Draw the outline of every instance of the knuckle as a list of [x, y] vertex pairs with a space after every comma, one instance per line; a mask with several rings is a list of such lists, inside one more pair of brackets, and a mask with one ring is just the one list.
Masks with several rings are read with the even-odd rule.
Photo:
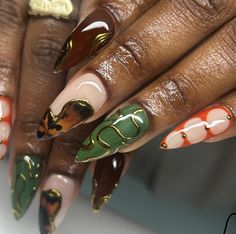
[[201, 21], [206, 24], [208, 24], [216, 18], [221, 16], [222, 14], [224, 15], [228, 14], [229, 9], [232, 8], [232, 1], [226, 0], [180, 0], [176, 1], [175, 6], [177, 3], [178, 8], [181, 8], [183, 12], [185, 10], [186, 14], [194, 19], [197, 19]]
[[14, 28], [23, 27], [25, 20], [25, 13], [23, 13], [23, 11], [16, 2], [12, 0], [7, 0], [9, 1], [1, 1], [0, 6], [0, 26], [4, 28], [6, 27], [9, 28]]
[[220, 36], [220, 44], [223, 49], [224, 53], [226, 56], [227, 57], [226, 60], [233, 63], [234, 65], [236, 62], [236, 18], [234, 19], [233, 19], [221, 33]]
[[122, 64], [131, 76], [140, 77], [144, 76], [147, 72], [147, 68], [152, 70], [152, 65], [151, 61], [152, 61], [150, 52], [146, 44], [142, 38], [140, 38], [140, 36], [136, 34], [137, 35], [131, 35], [133, 36], [127, 38], [121, 39], [118, 42], [119, 46], [118, 48], [117, 59], [120, 64]]
[[178, 73], [174, 74], [170, 74], [165, 81], [161, 84], [161, 88], [163, 91], [163, 95], [161, 95], [164, 100], [163, 101], [168, 108], [170, 108], [172, 113], [173, 113], [177, 116], [181, 115], [184, 113], [189, 113], [194, 109], [198, 102], [197, 88], [190, 79], [186, 76], [182, 74]]
[[33, 44], [29, 45], [28, 53], [28, 57], [27, 61], [33, 68], [37, 69], [41, 69], [46, 70], [44, 69], [52, 70], [55, 61], [61, 47], [61, 43], [55, 38], [51, 37], [48, 35], [41, 34], [41, 35], [33, 40], [32, 41]]

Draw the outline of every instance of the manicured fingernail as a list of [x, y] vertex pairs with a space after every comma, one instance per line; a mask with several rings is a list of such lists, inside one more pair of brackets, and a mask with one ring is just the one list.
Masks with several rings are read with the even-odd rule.
[[148, 128], [149, 122], [147, 114], [141, 106], [137, 104], [131, 104], [119, 110], [104, 120], [92, 133], [84, 142], [79, 151], [76, 157], [76, 162], [86, 162], [106, 157], [111, 155], [117, 152], [120, 148], [132, 143], [144, 135]]
[[213, 137], [218, 135], [224, 132], [229, 129], [233, 122], [233, 116], [231, 112], [227, 107], [223, 106], [214, 106], [203, 111], [193, 116], [189, 119], [178, 126], [163, 140], [160, 147], [164, 149], [170, 149], [179, 148], [202, 142]]
[[0, 96], [0, 160], [2, 160], [6, 154], [7, 152], [8, 145], [11, 131], [12, 123], [12, 103], [10, 99], [4, 96]]
[[39, 218], [40, 232], [42, 234], [48, 234], [54, 232], [58, 226], [59, 226], [63, 219], [76, 193], [76, 187], [74, 181], [68, 177], [60, 175], [54, 175], [50, 176], [47, 180], [44, 186], [41, 194], [39, 214]]
[[61, 50], [56, 62], [54, 70], [56, 72], [64, 71], [72, 67], [77, 64], [80, 64], [84, 62], [95, 55], [98, 51], [108, 43], [113, 36], [115, 32], [115, 23], [110, 13], [106, 10], [101, 8], [94, 11], [85, 18], [74, 30], [68, 38], [65, 43]]
[[90, 117], [102, 107], [106, 100], [107, 96], [105, 88], [99, 78], [95, 74], [87, 73], [83, 75], [78, 77], [67, 86], [59, 95], [55, 100], [50, 107], [46, 112], [43, 118], [39, 127], [37, 135], [39, 139], [45, 139], [49, 138], [54, 137], [71, 129], [77, 126], [82, 123]]
[[16, 163], [13, 177], [12, 196], [12, 203], [13, 213], [16, 219], [18, 220], [24, 215], [28, 208], [31, 202], [35, 195], [40, 182], [40, 179], [42, 167], [41, 161], [39, 157], [33, 156], [23, 156], [23, 157], [19, 159]]
[[118, 153], [110, 157], [102, 159], [97, 161], [95, 168], [93, 179], [93, 186], [92, 203], [94, 211], [100, 211], [104, 204], [107, 203], [115, 189], [118, 185], [123, 171], [125, 162], [125, 158], [123, 154]]

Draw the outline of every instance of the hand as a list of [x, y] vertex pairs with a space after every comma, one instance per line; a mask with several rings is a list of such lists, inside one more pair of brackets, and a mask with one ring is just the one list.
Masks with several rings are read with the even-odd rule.
[[[80, 147], [76, 158], [76, 162], [86, 162], [106, 157], [118, 152], [129, 152], [138, 148], [168, 128], [206, 106], [212, 104], [212, 108], [198, 114], [182, 125], [163, 141], [161, 145], [164, 148], [175, 148], [199, 142], [223, 133], [233, 126], [235, 114], [234, 89], [236, 85], [235, 73], [236, 69], [235, 30], [236, 1], [226, 1], [203, 2], [195, 1], [160, 1], [156, 4], [140, 18], [121, 33], [99, 55], [76, 74], [52, 104], [44, 116], [37, 135], [41, 139], [50, 138], [67, 131], [81, 123], [93, 121], [115, 107], [115, 111], [99, 125]], [[81, 36], [81, 27], [89, 26], [85, 21], [72, 34], [67, 41], [56, 67], [62, 69], [66, 68], [81, 60], [79, 56], [75, 58], [78, 45], [75, 39]], [[49, 126], [60, 124], [60, 128], [51, 130]], [[70, 106], [77, 105], [76, 111], [72, 112]], [[115, 28], [119, 29], [119, 19], [118, 22]], [[116, 19], [116, 14], [112, 17]]]

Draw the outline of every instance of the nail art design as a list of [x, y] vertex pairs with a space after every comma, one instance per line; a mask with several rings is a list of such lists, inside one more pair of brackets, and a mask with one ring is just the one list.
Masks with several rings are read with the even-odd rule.
[[40, 233], [42, 234], [46, 234], [54, 232], [56, 229], [55, 225], [54, 224], [54, 220], [59, 211], [61, 207], [62, 199], [60, 192], [54, 189], [50, 189], [50, 190], [42, 192], [40, 202], [40, 216], [39, 214], [40, 222]]
[[115, 153], [122, 147], [132, 143], [139, 138], [144, 135], [147, 130], [149, 125], [149, 121], [146, 113], [144, 109], [140, 105], [136, 104], [132, 104], [125, 107], [119, 110], [109, 117], [104, 120], [92, 133], [84, 142], [79, 151], [76, 157], [76, 162], [86, 162], [106, 157], [111, 155]]
[[44, 115], [44, 116], [38, 129], [37, 135], [39, 139], [46, 139], [54, 137], [62, 133], [66, 132], [82, 123], [87, 120], [91, 117], [102, 107], [105, 102], [107, 98], [106, 91], [102, 83], [98, 77], [94, 74], [90, 73], [87, 73], [80, 76], [69, 84], [66, 87], [59, 95], [51, 105]]
[[97, 161], [94, 173], [93, 180], [93, 184], [92, 203], [94, 211], [100, 211], [104, 204], [107, 203], [115, 189], [118, 185], [124, 168], [125, 160], [125, 156], [122, 154], [118, 153], [110, 157], [102, 159]]
[[12, 201], [13, 213], [16, 219], [18, 220], [24, 215], [30, 204], [35, 194], [39, 184], [42, 166], [41, 161], [38, 157], [34, 156], [24, 156], [16, 162], [14, 176], [13, 175], [12, 197]]
[[162, 149], [172, 149], [177, 148], [184, 147], [201, 142], [220, 134], [224, 132], [229, 129], [233, 122], [233, 116], [231, 112], [227, 107], [223, 106], [214, 106], [207, 109], [193, 116], [189, 119], [178, 126], [162, 141], [161, 146]]
[[11, 130], [12, 122], [12, 103], [10, 99], [6, 97], [2, 96], [0, 96], [0, 160], [2, 160], [6, 154], [7, 152], [7, 147], [8, 147]]
[[54, 115], [50, 109], [46, 112], [41, 122], [37, 132], [37, 136], [39, 139], [46, 138], [51, 138], [52, 136], [56, 136], [76, 126], [81, 123], [88, 118], [93, 115], [94, 111], [90, 104], [86, 101], [82, 100], [74, 100], [69, 102], [63, 107], [63, 108], [59, 115]]
[[73, 179], [66, 176], [54, 174], [49, 176], [44, 185], [43, 190], [41, 194], [39, 214], [39, 218], [40, 234], [46, 234], [54, 232], [59, 225], [62, 221], [66, 213], [76, 194], [76, 185]]
[[91, 57], [95, 55], [98, 51], [108, 43], [113, 36], [115, 32], [115, 23], [111, 15], [107, 10], [103, 9], [97, 9], [85, 18], [74, 30], [68, 38], [60, 52], [55, 65], [54, 71], [58, 72], [66, 70], [72, 67], [77, 64], [82, 63], [87, 60]]

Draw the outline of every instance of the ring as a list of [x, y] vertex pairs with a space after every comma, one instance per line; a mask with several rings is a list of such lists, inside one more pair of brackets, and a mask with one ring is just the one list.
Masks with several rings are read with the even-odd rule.
[[27, 12], [31, 15], [38, 16], [36, 15], [45, 16], [51, 16], [58, 19], [61, 18], [68, 19], [70, 15], [73, 11], [73, 5], [71, 1], [72, 0], [30, 0], [29, 5], [29, 12]]

